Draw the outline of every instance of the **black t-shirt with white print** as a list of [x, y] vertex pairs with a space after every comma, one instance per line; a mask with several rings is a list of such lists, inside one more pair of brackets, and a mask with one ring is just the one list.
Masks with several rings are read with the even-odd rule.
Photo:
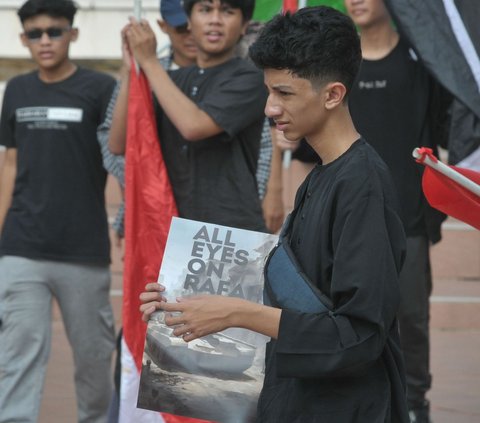
[[355, 126], [359, 132], [375, 149], [388, 166], [392, 174], [399, 197], [401, 206], [400, 215], [408, 236], [424, 235], [426, 231], [424, 211], [426, 206], [421, 187], [422, 166], [416, 163], [412, 156], [414, 148], [422, 146], [432, 146], [432, 123], [430, 119], [430, 108], [432, 100], [433, 82], [426, 70], [406, 43], [401, 39], [396, 47], [385, 57], [379, 60], [363, 60], [358, 77], [349, 97], [349, 106]]
[[111, 76], [80, 68], [72, 76], [58, 83], [45, 83], [39, 79], [37, 71], [13, 78], [7, 85], [3, 103], [0, 125], [0, 144], [17, 149], [17, 171], [11, 207], [8, 211], [0, 239], [0, 255], [13, 255], [41, 259], [104, 264], [109, 262], [110, 252], [107, 221], [104, 196], [106, 173], [102, 165], [102, 157], [97, 138], [97, 128], [103, 121], [106, 108], [115, 83]]

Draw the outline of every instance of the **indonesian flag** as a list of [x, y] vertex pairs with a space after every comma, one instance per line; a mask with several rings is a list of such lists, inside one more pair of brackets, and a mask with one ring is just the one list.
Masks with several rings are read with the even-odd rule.
[[432, 150], [427, 148], [416, 148], [413, 154], [417, 161], [426, 166], [423, 176], [422, 183], [424, 194], [431, 206], [480, 230], [480, 173], [475, 171], [454, 166], [448, 166], [442, 163], [432, 154]]
[[127, 130], [125, 189], [126, 204], [123, 315], [123, 335], [121, 353], [122, 372], [121, 377], [119, 423], [188, 423], [203, 422], [200, 420], [136, 408], [145, 340], [146, 324], [141, 320], [139, 295], [144, 289], [145, 283], [157, 280], [172, 217], [178, 215], [173, 193], [169, 180], [158, 138], [151, 91], [147, 80], [143, 72], [137, 73], [136, 68], [132, 65], [129, 90]]
[[129, 93], [127, 129], [125, 192], [126, 200], [123, 318], [122, 362], [119, 423], [131, 423], [136, 422], [149, 423], [164, 422], [163, 418], [159, 413], [136, 408], [140, 375], [145, 338], [146, 324], [141, 320], [139, 295], [144, 289], [145, 283], [157, 280], [171, 219], [178, 214], [172, 190], [158, 140], [151, 91], [145, 76], [142, 72], [138, 73], [132, 64]]

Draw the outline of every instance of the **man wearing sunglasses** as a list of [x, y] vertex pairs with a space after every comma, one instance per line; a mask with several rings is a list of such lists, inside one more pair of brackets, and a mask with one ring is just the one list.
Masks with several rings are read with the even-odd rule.
[[69, 46], [78, 38], [78, 31], [72, 25], [77, 6], [70, 0], [29, 0], [17, 11], [23, 27], [21, 39], [37, 66], [36, 71], [10, 79], [5, 92], [0, 125], [0, 143], [7, 147], [5, 164], [0, 179], [0, 422], [37, 422], [51, 339], [51, 304], [53, 296], [59, 304], [68, 338], [74, 352], [75, 378], [79, 422], [104, 422], [111, 393], [111, 357], [114, 346], [113, 316], [109, 299], [110, 275], [109, 271], [110, 249], [104, 198], [106, 174], [97, 137], [114, 84], [112, 77], [78, 67], [69, 59]]

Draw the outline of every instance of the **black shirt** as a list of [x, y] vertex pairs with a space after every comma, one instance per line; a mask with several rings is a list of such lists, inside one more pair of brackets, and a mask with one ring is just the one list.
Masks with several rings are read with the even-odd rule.
[[180, 216], [185, 218], [253, 230], [265, 230], [262, 212], [256, 185], [256, 170], [266, 97], [262, 74], [249, 63], [241, 59], [233, 59], [225, 63], [211, 68], [204, 69], [194, 66], [170, 72], [172, 79], [178, 87], [225, 131], [210, 138], [194, 142], [186, 141], [168, 118], [157, 105], [157, 122], [159, 122], [159, 137]]
[[405, 237], [402, 225], [397, 213], [397, 201], [388, 169], [372, 148], [360, 139], [339, 158], [325, 166], [317, 165], [299, 189], [295, 203], [296, 212], [291, 229], [291, 247], [307, 277], [333, 300], [334, 312], [314, 314], [282, 309], [278, 340], [270, 342], [267, 349], [265, 381], [259, 403], [259, 422], [280, 422], [371, 423], [408, 422], [403, 364], [400, 350], [396, 313], [399, 303], [398, 274], [401, 268], [405, 251]]
[[106, 177], [97, 136], [97, 128], [102, 123], [105, 111], [115, 83], [113, 77], [80, 68], [66, 80], [56, 83], [44, 83], [35, 72], [13, 78], [6, 87], [0, 125], [0, 142], [8, 148], [17, 148], [17, 171], [11, 207], [7, 214], [0, 240], [0, 254], [55, 260], [95, 263], [109, 263], [110, 250], [104, 196]]
[[375, 149], [390, 168], [400, 201], [400, 214], [407, 236], [427, 235], [425, 210], [427, 205], [421, 189], [422, 166], [416, 163], [412, 156], [414, 148], [422, 146], [433, 146], [432, 131], [431, 108], [434, 82], [409, 46], [400, 40], [396, 47], [385, 57], [379, 60], [363, 60], [357, 79], [349, 95], [349, 106], [355, 126], [360, 133]]

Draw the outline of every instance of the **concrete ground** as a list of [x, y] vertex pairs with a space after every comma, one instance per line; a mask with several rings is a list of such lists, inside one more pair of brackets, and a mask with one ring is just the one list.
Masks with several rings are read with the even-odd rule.
[[[440, 244], [432, 248], [432, 258], [434, 281], [434, 289], [431, 301], [431, 369], [433, 376], [433, 387], [429, 395], [432, 406], [432, 418], [434, 423], [473, 423], [480, 422], [480, 308], [480, 232], [473, 229], [459, 222], [449, 219], [444, 226], [444, 239]], [[57, 310], [53, 316], [53, 328], [52, 351], [48, 369], [39, 423], [72, 423], [76, 421], [75, 397], [73, 383], [73, 369], [70, 349], [64, 333], [63, 326]], [[122, 269], [122, 250], [112, 246], [112, 270], [113, 280], [111, 294], [118, 328], [121, 323]], [[113, 217], [120, 200], [119, 190], [115, 181], [109, 180], [107, 191], [108, 214]], [[303, 171], [292, 164], [292, 170], [297, 177], [286, 176], [286, 190], [290, 192], [294, 190]], [[286, 200], [288, 207], [291, 202], [291, 193]]]

